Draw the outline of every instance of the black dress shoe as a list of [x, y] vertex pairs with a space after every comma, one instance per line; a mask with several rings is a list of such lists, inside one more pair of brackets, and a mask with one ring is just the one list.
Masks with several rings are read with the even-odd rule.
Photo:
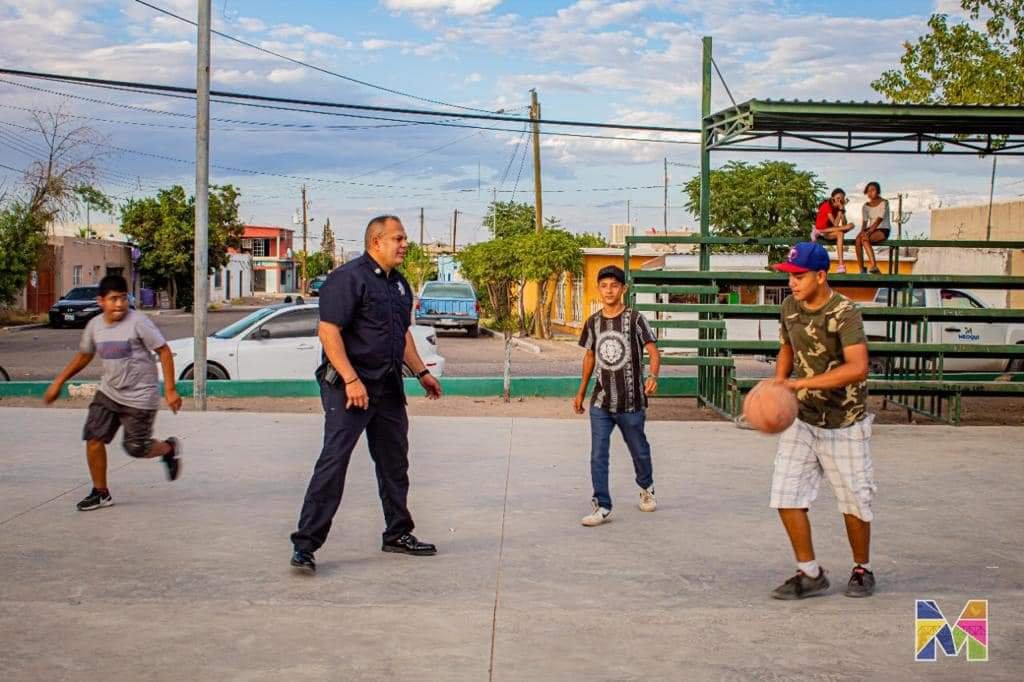
[[304, 572], [310, 574], [315, 574], [316, 570], [316, 565], [313, 553], [305, 550], [295, 550], [290, 561], [291, 566]]
[[411, 555], [426, 556], [435, 555], [437, 551], [435, 545], [419, 541], [413, 534], [405, 534], [398, 539], [393, 541], [385, 542], [382, 547], [383, 552], [402, 553]]

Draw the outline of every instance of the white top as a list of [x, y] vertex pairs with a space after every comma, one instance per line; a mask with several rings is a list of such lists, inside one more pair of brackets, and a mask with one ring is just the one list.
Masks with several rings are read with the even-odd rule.
[[864, 223], [869, 227], [876, 219], [882, 218], [877, 229], [884, 230], [891, 230], [889, 202], [883, 198], [880, 203], [873, 207], [866, 203], [862, 207], [862, 215]]

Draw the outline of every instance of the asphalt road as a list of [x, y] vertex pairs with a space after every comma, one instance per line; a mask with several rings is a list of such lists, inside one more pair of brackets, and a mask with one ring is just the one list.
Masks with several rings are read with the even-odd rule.
[[[35, 328], [0, 332], [0, 363], [15, 380], [51, 380], [77, 351], [81, 329], [66, 329]], [[501, 374], [504, 352], [502, 339], [485, 337], [470, 339], [462, 332], [439, 333], [439, 352], [446, 358], [446, 376], [496, 376]], [[538, 354], [520, 348], [513, 351], [512, 370], [515, 376], [577, 376], [580, 371], [581, 350], [571, 340], [541, 342], [542, 353]], [[163, 314], [152, 318], [168, 340], [192, 336], [192, 316], [187, 314]], [[249, 312], [211, 311], [208, 319], [211, 332], [233, 323]], [[770, 374], [770, 368], [763, 363], [741, 360], [750, 375]], [[101, 366], [95, 361], [78, 376], [84, 379], [99, 379]], [[695, 368], [665, 367], [663, 375], [695, 375]]]

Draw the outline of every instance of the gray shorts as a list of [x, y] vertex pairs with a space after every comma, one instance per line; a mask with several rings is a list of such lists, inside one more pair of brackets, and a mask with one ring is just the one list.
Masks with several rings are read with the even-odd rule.
[[83, 441], [100, 441], [106, 444], [111, 443], [120, 428], [124, 427], [123, 446], [128, 454], [134, 457], [144, 457], [149, 451], [152, 445], [153, 427], [157, 411], [141, 409], [123, 405], [114, 401], [101, 392], [97, 392], [88, 409], [88, 415], [83, 431]]

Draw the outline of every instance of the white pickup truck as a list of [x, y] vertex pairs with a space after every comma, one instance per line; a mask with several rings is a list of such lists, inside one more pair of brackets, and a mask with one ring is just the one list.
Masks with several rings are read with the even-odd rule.
[[[976, 322], [966, 318], [962, 320], [948, 319], [928, 322], [927, 338], [930, 343], [995, 345], [1006, 344], [1024, 344], [1024, 324], [999, 322]], [[912, 307], [956, 309], [985, 309], [990, 308], [968, 291], [956, 289], [920, 289], [913, 292]], [[1009, 360], [1004, 358], [946, 358], [943, 364], [944, 370], [959, 371], [1024, 371], [1024, 359]], [[865, 332], [870, 340], [886, 340], [886, 321], [865, 321]], [[865, 308], [887, 306], [888, 289], [880, 288], [872, 302], [863, 302], [858, 305]]]

